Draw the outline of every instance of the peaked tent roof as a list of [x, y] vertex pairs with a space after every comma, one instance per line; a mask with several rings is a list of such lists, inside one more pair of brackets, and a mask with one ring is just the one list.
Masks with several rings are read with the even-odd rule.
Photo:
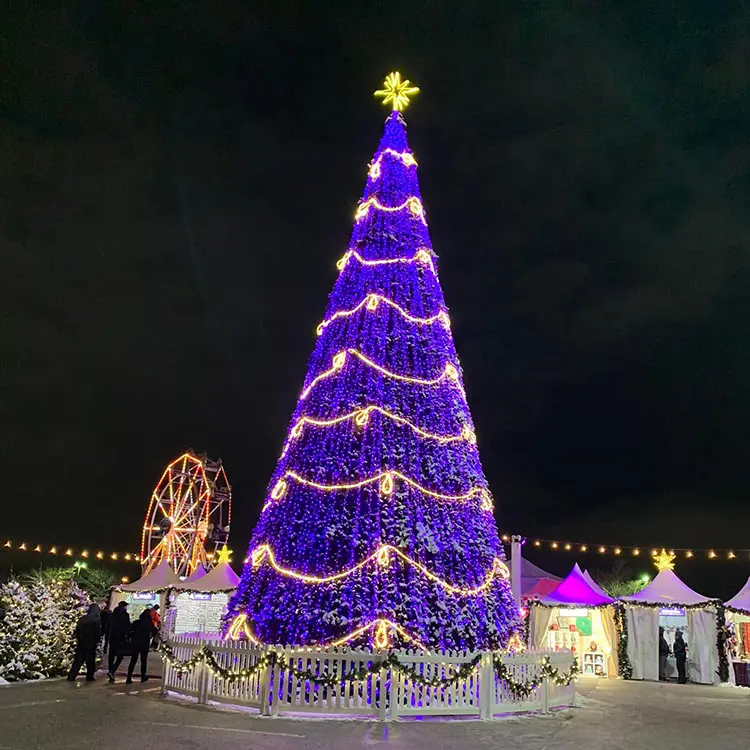
[[731, 609], [740, 610], [746, 612], [750, 612], [750, 576], [743, 587], [733, 598], [726, 602], [726, 606]]
[[174, 572], [166, 559], [163, 559], [154, 569], [133, 583], [119, 585], [115, 587], [119, 591], [151, 591], [155, 592], [170, 588], [180, 584], [180, 580]]
[[698, 593], [689, 588], [672, 570], [666, 569], [659, 572], [652, 582], [635, 594], [621, 597], [624, 602], [651, 604], [660, 604], [666, 606], [690, 606], [715, 601]]
[[600, 586], [596, 582], [590, 574], [588, 570], [584, 570], [583, 575], [586, 580], [593, 589], [603, 597], [609, 597], [609, 594]]
[[213, 592], [222, 592], [234, 590], [237, 586], [240, 579], [231, 567], [229, 563], [219, 563], [201, 578], [193, 582], [185, 581], [175, 587], [182, 591], [193, 591], [206, 593]]
[[202, 563], [199, 563], [193, 573], [182, 581], [183, 584], [188, 583], [192, 583], [203, 578], [207, 573]]
[[579, 606], [599, 606], [613, 603], [614, 599], [596, 590], [586, 578], [577, 563], [576, 563], [571, 571], [555, 590], [540, 600], [541, 604], [556, 606], [562, 605]]
[[[558, 576], [551, 574], [537, 566], [527, 559], [523, 557], [521, 559], [521, 592], [523, 598], [536, 597], [541, 598], [554, 590], [562, 579]], [[512, 571], [512, 560], [505, 561]]]

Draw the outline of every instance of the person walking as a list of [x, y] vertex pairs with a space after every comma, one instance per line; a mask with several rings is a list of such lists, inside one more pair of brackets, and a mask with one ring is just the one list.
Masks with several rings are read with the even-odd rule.
[[109, 642], [109, 627], [112, 611], [106, 602], [101, 612], [101, 625], [103, 641], [103, 652], [107, 654]]
[[96, 649], [101, 637], [101, 625], [100, 610], [97, 604], [91, 604], [86, 615], [82, 616], [78, 621], [75, 629], [76, 647], [73, 662], [67, 677], [68, 681], [74, 682], [82, 665], [86, 663], [86, 682], [95, 682], [95, 667]]
[[678, 684], [686, 684], [687, 679], [686, 672], [687, 650], [687, 645], [684, 640], [682, 631], [678, 629], [675, 634], [675, 640], [673, 646], [673, 651], [675, 656], [678, 675]]
[[134, 651], [129, 664], [126, 682], [128, 685], [133, 683], [132, 677], [136, 664], [140, 657], [141, 682], [148, 682], [147, 663], [151, 640], [158, 632], [154, 625], [150, 610], [146, 609], [141, 614], [134, 626], [133, 643]]
[[127, 640], [131, 627], [130, 618], [127, 609], [128, 605], [128, 601], [121, 601], [112, 613], [109, 619], [109, 641], [108, 672], [109, 682], [114, 684], [116, 672], [122, 661], [126, 651], [127, 645]]
[[667, 659], [669, 652], [669, 646], [664, 635], [664, 627], [659, 626], [659, 681], [666, 681], [666, 669]]

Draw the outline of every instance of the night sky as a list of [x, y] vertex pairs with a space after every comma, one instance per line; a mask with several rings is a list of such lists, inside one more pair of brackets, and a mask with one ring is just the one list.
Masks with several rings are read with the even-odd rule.
[[[9, 538], [121, 550], [137, 548], [148, 497], [165, 464], [189, 447], [223, 457], [234, 491], [233, 548], [244, 552], [296, 400], [339, 258], [346, 248], [355, 209], [386, 113], [371, 96], [388, 71], [398, 69], [423, 89], [407, 114], [411, 146], [419, 160], [422, 192], [500, 530], [589, 543], [749, 548], [750, 434], [750, 126], [750, 7], [725, 0], [476, 2], [187, 2], [33, 2], [3, 5], [0, 29], [0, 244], [3, 264], [0, 387], [2, 534]], [[708, 595], [732, 595], [750, 573], [748, 554], [731, 563], [684, 562], [677, 571]], [[531, 558], [563, 573], [574, 559], [561, 552]]]

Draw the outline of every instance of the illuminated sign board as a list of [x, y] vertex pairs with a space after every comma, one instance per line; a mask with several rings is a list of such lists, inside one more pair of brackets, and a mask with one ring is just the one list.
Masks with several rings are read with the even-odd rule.
[[669, 617], [669, 616], [678, 617], [685, 617], [685, 610], [677, 607], [671, 608], [660, 608], [660, 616], [664, 616]]
[[134, 601], [152, 601], [156, 599], [156, 594], [152, 592], [136, 592], [132, 597]]

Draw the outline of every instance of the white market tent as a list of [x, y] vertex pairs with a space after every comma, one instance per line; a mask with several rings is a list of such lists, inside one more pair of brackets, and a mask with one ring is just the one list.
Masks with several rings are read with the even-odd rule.
[[726, 611], [726, 619], [734, 625], [737, 641], [737, 656], [743, 656], [746, 660], [750, 655], [750, 577], [740, 591], [732, 598], [725, 603]]
[[618, 670], [617, 655], [618, 639], [614, 616], [615, 601], [582, 572], [576, 563], [568, 576], [550, 593], [537, 601], [529, 603], [529, 647], [534, 648], [574, 648], [584, 674], [605, 674], [615, 677]]
[[182, 582], [183, 585], [187, 583], [192, 583], [202, 578], [207, 574], [205, 569], [202, 563], [199, 563], [198, 565], [191, 575], [185, 578]]
[[133, 583], [120, 584], [112, 588], [110, 595], [110, 606], [112, 610], [120, 600], [128, 601], [131, 620], [135, 620], [142, 610], [157, 603], [164, 609], [166, 594], [169, 589], [181, 583], [179, 578], [172, 569], [168, 561], [165, 559], [152, 570]]
[[210, 593], [224, 593], [232, 591], [237, 587], [240, 579], [228, 562], [220, 562], [201, 577], [195, 580], [187, 579], [176, 587], [181, 591], [192, 591]]
[[167, 619], [168, 632], [173, 634], [196, 633], [220, 633], [222, 620], [227, 607], [230, 595], [236, 588], [240, 580], [228, 562], [222, 561], [202, 576], [194, 580], [187, 579], [173, 587], [170, 593], [169, 612]]
[[725, 603], [726, 608], [736, 612], [742, 612], [750, 614], [750, 576], [742, 589], [731, 599]]
[[691, 682], [707, 684], [718, 684], [717, 617], [717, 600], [701, 595], [690, 588], [671, 569], [667, 568], [660, 571], [650, 584], [635, 594], [621, 597], [625, 610], [628, 635], [627, 652], [632, 668], [632, 679], [659, 680], [659, 615], [684, 611], [687, 624], [688, 664], [688, 677]]
[[608, 598], [609, 594], [601, 588], [591, 576], [588, 570], [584, 570], [583, 575], [586, 580], [593, 589], [603, 597]]

